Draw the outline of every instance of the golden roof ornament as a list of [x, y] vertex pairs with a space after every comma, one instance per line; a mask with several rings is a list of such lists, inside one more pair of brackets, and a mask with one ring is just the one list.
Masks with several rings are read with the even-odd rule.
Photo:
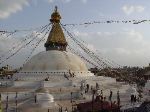
[[59, 23], [61, 18], [61, 17], [58, 11], [57, 10], [57, 6], [55, 6], [55, 10], [54, 11], [51, 15], [51, 19], [50, 20], [53, 24], [54, 22]]
[[60, 15], [57, 9], [57, 6], [55, 6], [55, 10], [54, 11], [51, 15], [51, 17], [50, 21], [52, 24], [52, 28], [50, 32], [47, 40], [44, 46], [46, 47], [46, 51], [51, 50], [58, 50], [65, 51], [67, 46], [67, 42], [62, 29], [60, 23], [61, 16]]

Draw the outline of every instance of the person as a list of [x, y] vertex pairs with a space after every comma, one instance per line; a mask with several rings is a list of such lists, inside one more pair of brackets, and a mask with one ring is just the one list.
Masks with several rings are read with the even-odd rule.
[[136, 94], [134, 97], [134, 100], [135, 104], [137, 99], [136, 98]]
[[103, 98], [103, 91], [102, 89], [100, 94]]
[[70, 68], [69, 71], [70, 77], [72, 77], [72, 74]]
[[100, 89], [99, 88], [99, 85], [96, 81], [96, 90]]
[[131, 97], [131, 103], [133, 103], [134, 99], [134, 95], [132, 93], [130, 97]]
[[76, 74], [72, 73], [72, 77], [75, 77], [75, 75]]
[[95, 102], [99, 102], [100, 100], [100, 96], [97, 95], [95, 99]]
[[83, 93], [81, 91], [81, 95], [83, 98]]
[[84, 88], [84, 86], [82, 82], [81, 83], [80, 90], [82, 91]]
[[91, 91], [93, 91], [93, 86], [91, 86]]
[[103, 101], [103, 96], [100, 95], [100, 100]]
[[109, 102], [110, 101], [112, 101], [112, 96], [113, 92], [110, 90]]
[[106, 95], [104, 98], [104, 101], [106, 101]]
[[89, 90], [89, 84], [85, 85], [87, 86], [87, 93]]
[[35, 93], [35, 104], [37, 101], [37, 95]]
[[85, 95], [87, 93], [87, 89], [85, 89]]
[[120, 105], [120, 98], [119, 91], [117, 91], [117, 103], [119, 107]]

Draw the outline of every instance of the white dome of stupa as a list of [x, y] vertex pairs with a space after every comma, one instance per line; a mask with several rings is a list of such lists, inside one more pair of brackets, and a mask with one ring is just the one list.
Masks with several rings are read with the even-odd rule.
[[42, 72], [47, 71], [54, 71], [63, 70], [80, 71], [88, 71], [88, 70], [85, 63], [77, 56], [76, 55], [66, 51], [51, 50], [49, 51], [44, 51], [39, 53], [31, 58], [24, 66], [22, 70], [22, 71], [26, 72], [25, 71], [29, 72], [34, 71], [38, 71]]
[[46, 108], [51, 107], [52, 107], [56, 106], [56, 102], [55, 104], [54, 99], [53, 95], [52, 95], [48, 93], [37, 93], [37, 103], [41, 106]]
[[42, 103], [40, 102], [46, 102], [46, 101], [51, 103], [54, 102], [54, 98], [51, 94], [47, 93], [37, 93], [37, 98], [38, 102]]

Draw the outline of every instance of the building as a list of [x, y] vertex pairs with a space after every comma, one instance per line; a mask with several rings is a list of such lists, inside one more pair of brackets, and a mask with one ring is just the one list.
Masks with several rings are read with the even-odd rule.
[[0, 77], [3, 78], [10, 78], [13, 74], [17, 72], [16, 70], [12, 70], [10, 66], [9, 68], [8, 64], [7, 66], [4, 66], [0, 68]]

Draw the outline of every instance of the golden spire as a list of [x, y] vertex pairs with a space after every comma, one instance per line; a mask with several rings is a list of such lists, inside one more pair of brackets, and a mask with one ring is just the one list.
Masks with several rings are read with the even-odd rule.
[[58, 11], [57, 6], [55, 6], [55, 10], [54, 11], [51, 15], [51, 17], [50, 21], [52, 24], [52, 28], [50, 32], [47, 40], [45, 44], [46, 49], [47, 51], [50, 50], [64, 50], [62, 51], [66, 50], [67, 44], [63, 31], [60, 25], [60, 21], [61, 17]]

